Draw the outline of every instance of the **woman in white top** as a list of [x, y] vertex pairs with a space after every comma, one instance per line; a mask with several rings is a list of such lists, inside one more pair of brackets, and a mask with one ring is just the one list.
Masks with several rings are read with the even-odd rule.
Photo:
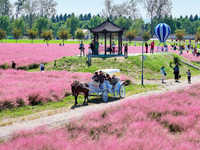
[[112, 51], [115, 55], [115, 45], [116, 45], [114, 41], [113, 40], [112, 47]]

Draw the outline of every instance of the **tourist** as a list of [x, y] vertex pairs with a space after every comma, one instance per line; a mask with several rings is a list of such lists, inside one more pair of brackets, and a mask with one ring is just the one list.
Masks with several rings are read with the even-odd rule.
[[98, 72], [95, 72], [94, 77], [93, 75], [92, 80], [95, 80], [93, 81], [98, 82]]
[[186, 72], [188, 75], [188, 84], [191, 84], [191, 73], [189, 68], [188, 72]]
[[175, 77], [173, 78], [175, 78], [175, 82], [178, 82], [179, 78], [179, 68], [177, 63], [176, 66], [173, 68]]
[[95, 49], [94, 42], [93, 40], [90, 44], [91, 49], [92, 51], [92, 55], [95, 55]]
[[113, 40], [112, 47], [112, 51], [115, 55], [115, 47], [116, 45], [114, 41]]
[[168, 51], [168, 47], [166, 43], [164, 46], [165, 48], [166, 53]]
[[16, 69], [16, 64], [13, 60], [12, 62], [12, 68], [15, 69]]
[[145, 41], [146, 53], [148, 53], [148, 43], [146, 42]]
[[91, 47], [88, 47], [88, 63], [90, 66], [91, 62], [91, 58], [92, 52]]
[[41, 60], [40, 65], [39, 67], [41, 72], [44, 72], [45, 67], [44, 66], [43, 62]]
[[95, 43], [95, 54], [99, 55], [98, 54], [98, 52], [99, 44], [97, 40]]
[[153, 55], [154, 51], [154, 47], [155, 45], [154, 41], [152, 42], [151, 43], [151, 48], [150, 53], [152, 53]]
[[136, 41], [135, 43], [135, 48], [136, 46]]
[[109, 74], [106, 74], [106, 76], [105, 80], [109, 81], [110, 85], [111, 83], [111, 78]]
[[100, 86], [99, 84], [100, 89], [103, 89], [103, 84], [102, 84], [104, 81], [106, 77], [100, 69], [98, 77], [98, 81], [100, 82]]
[[82, 40], [81, 43], [79, 47], [80, 51], [80, 58], [82, 55], [85, 56], [85, 52], [84, 49], [85, 51], [84, 45]]
[[117, 79], [115, 75], [114, 74], [111, 80], [112, 85], [113, 95], [115, 98], [115, 86], [117, 83]]
[[163, 84], [164, 82], [165, 78], [166, 80], [166, 75], [167, 75], [165, 71], [164, 66], [162, 66], [161, 69], [162, 81]]
[[124, 46], [124, 55], [126, 59], [128, 55], [128, 45], [127, 42]]

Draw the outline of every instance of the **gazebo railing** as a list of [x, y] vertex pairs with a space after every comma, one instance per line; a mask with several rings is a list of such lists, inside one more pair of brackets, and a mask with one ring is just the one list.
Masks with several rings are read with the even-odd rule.
[[[105, 53], [105, 45], [100, 45], [98, 49], [99, 54], [104, 53]], [[112, 51], [114, 49], [111, 48], [111, 54], [117, 54], [119, 53], [119, 48], [117, 45], [115, 48], [115, 53]], [[109, 53], [110, 53], [110, 46], [107, 46], [106, 48], [106, 52]]]

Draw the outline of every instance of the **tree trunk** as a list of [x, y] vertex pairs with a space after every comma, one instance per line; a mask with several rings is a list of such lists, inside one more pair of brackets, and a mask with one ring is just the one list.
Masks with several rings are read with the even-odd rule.
[[33, 38], [32, 40], [32, 45], [33, 43]]
[[16, 38], [16, 42], [17, 44], [17, 40]]
[[63, 40], [63, 47], [64, 45], [64, 38]]

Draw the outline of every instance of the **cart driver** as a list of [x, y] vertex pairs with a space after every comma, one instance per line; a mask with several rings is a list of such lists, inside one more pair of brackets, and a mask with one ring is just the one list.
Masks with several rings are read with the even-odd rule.
[[101, 70], [99, 71], [98, 80], [100, 83], [101, 85], [103, 83], [106, 77], [105, 76]]

